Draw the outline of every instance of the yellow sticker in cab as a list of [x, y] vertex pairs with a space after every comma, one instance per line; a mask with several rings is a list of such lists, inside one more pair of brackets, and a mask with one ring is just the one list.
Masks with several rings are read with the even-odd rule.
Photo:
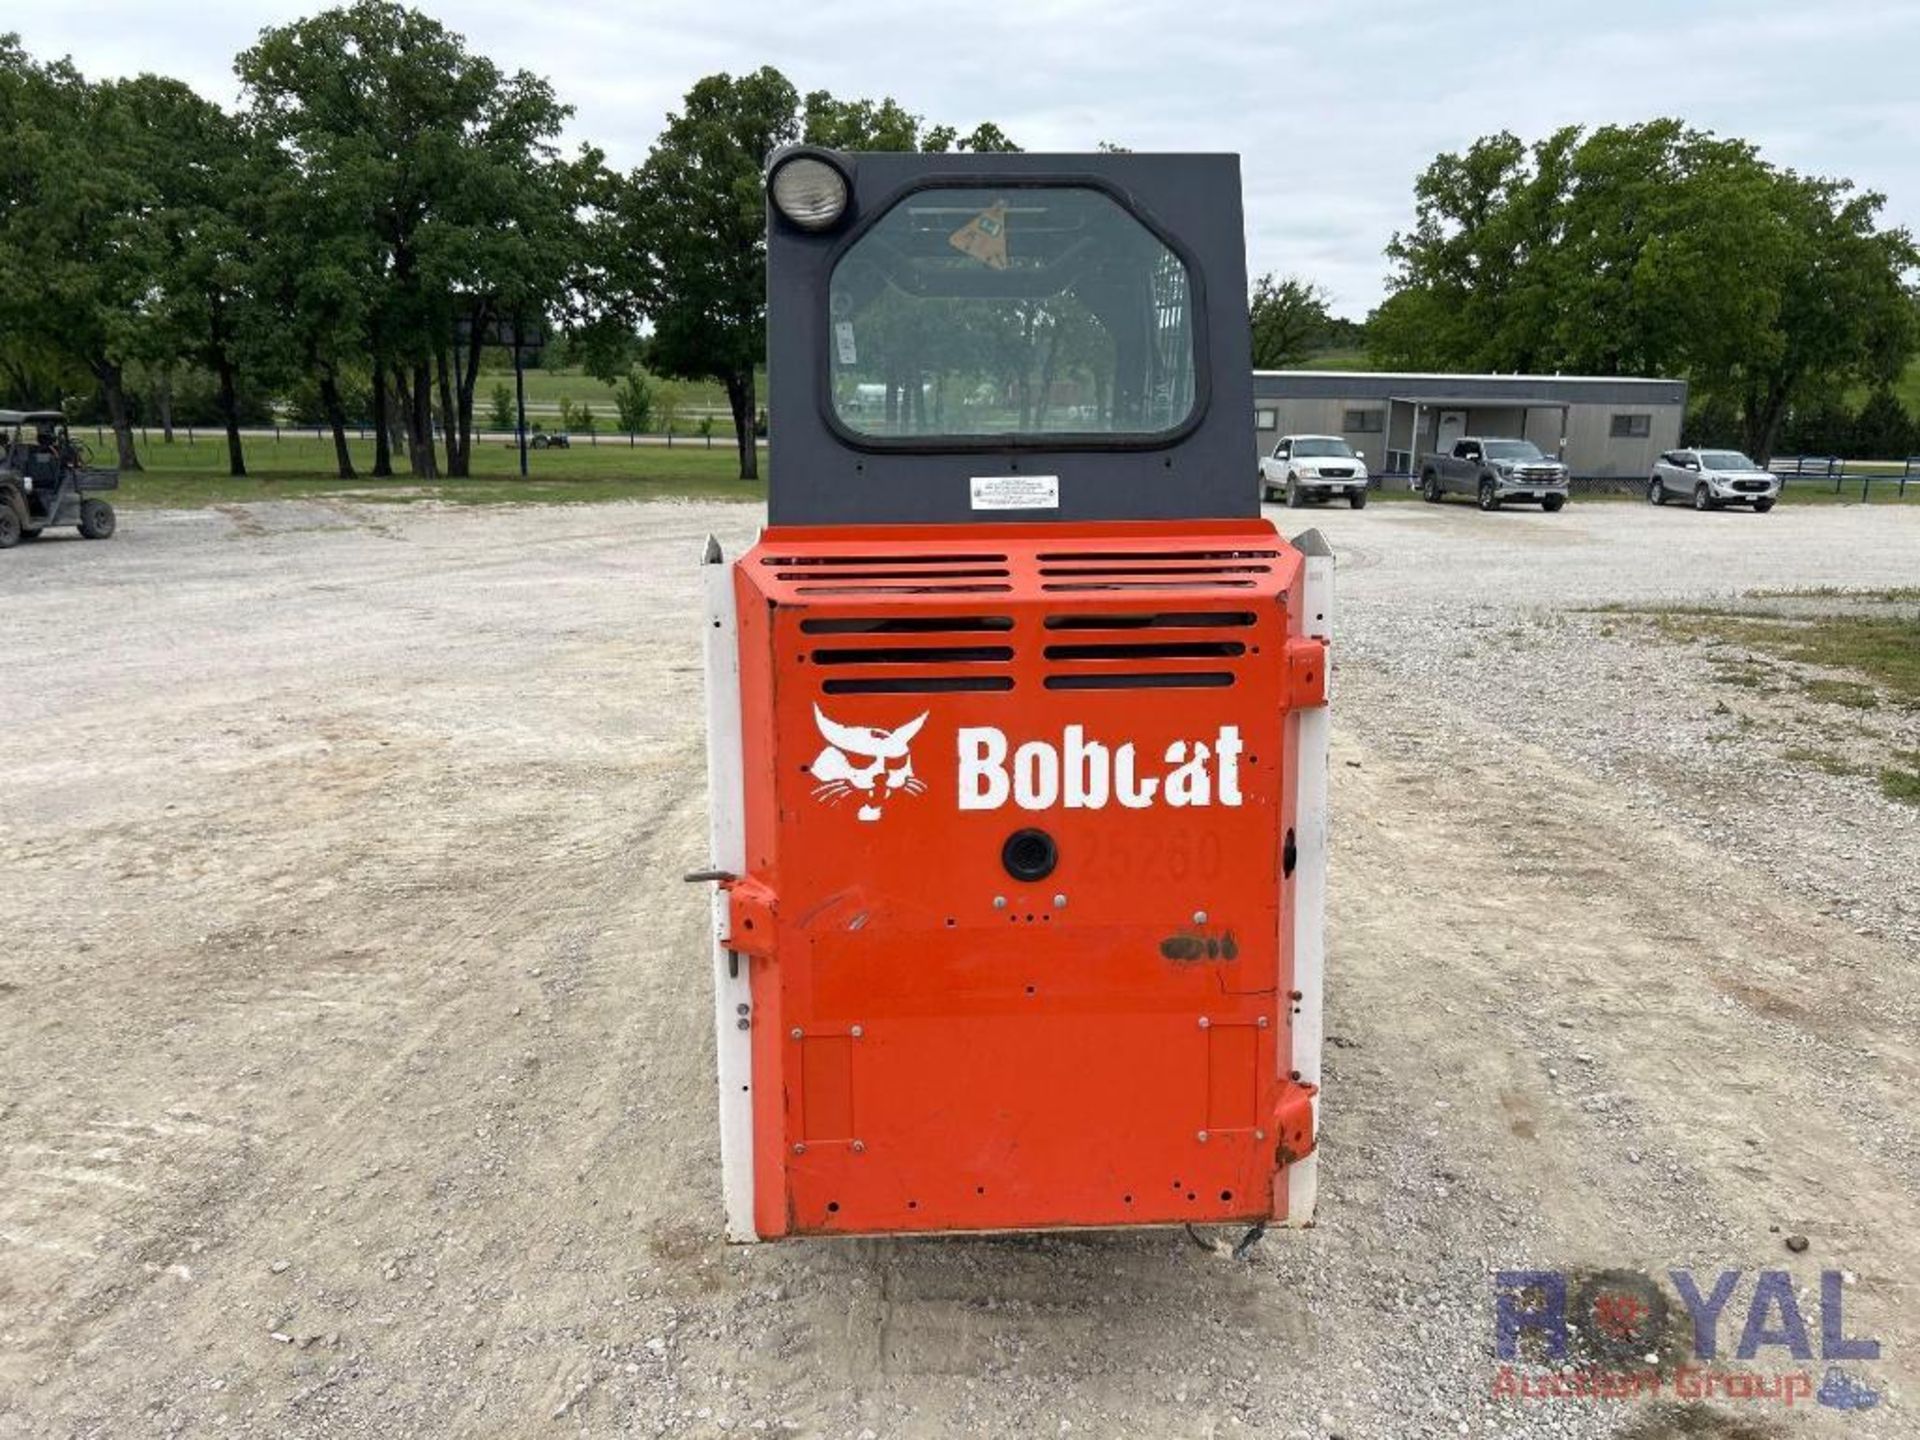
[[973, 218], [950, 237], [950, 244], [963, 253], [995, 270], [1007, 268], [1008, 262], [1005, 226], [1007, 206], [1005, 201], [996, 201], [993, 205]]

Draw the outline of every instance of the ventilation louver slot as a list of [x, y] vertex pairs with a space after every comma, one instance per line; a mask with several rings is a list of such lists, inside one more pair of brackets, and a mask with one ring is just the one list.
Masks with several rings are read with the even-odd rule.
[[1165, 565], [1066, 567], [1058, 566], [1042, 567], [1040, 574], [1047, 577], [1136, 576], [1205, 576], [1235, 574], [1269, 574], [1270, 567], [1258, 564], [1212, 564], [1200, 566], [1177, 566]]
[[1008, 671], [1017, 651], [1011, 643], [979, 643], [989, 636], [1004, 640], [1015, 624], [1011, 616], [966, 614], [913, 616], [812, 616], [799, 622], [803, 633], [836, 637], [838, 643], [822, 644], [808, 653], [813, 665], [840, 672], [820, 681], [823, 694], [921, 694], [1007, 691], [1016, 683]]
[[1050, 581], [1041, 584], [1042, 591], [1059, 593], [1168, 590], [1222, 589], [1252, 589], [1255, 583], [1252, 579], [1216, 579], [1169, 572], [1171, 578], [1150, 580], [1140, 579], [1106, 579], [1068, 582]]
[[1271, 573], [1269, 562], [1279, 555], [1273, 550], [1194, 549], [1190, 550], [1040, 552], [1042, 590], [1061, 594], [1112, 590], [1247, 589], [1257, 583], [1249, 577]]
[[1100, 630], [1177, 629], [1218, 627], [1250, 627], [1258, 621], [1255, 613], [1243, 611], [1180, 612], [1092, 614], [1078, 613], [1047, 616], [1043, 623], [1048, 630]]
[[922, 617], [819, 617], [803, 619], [799, 625], [803, 633], [833, 635], [895, 634], [926, 634], [1010, 631], [1014, 623], [1012, 617], [995, 615], [938, 615]]
[[[986, 568], [924, 570], [882, 570], [834, 572], [830, 578], [835, 582], [888, 580], [892, 581], [905, 580], [1003, 578], [1009, 573], [1004, 569]], [[823, 577], [803, 571], [786, 571], [777, 573], [776, 578], [782, 581], [797, 581], [814, 582]]]
[[1224, 671], [1190, 672], [1145, 671], [1140, 672], [1056, 674], [1046, 676], [1043, 683], [1048, 690], [1108, 690], [1131, 689], [1221, 688], [1235, 684], [1234, 674]]
[[858, 594], [864, 595], [907, 594], [1008, 593], [1012, 587], [1006, 583], [941, 583], [937, 572], [933, 572], [921, 583], [901, 582], [876, 582], [833, 584], [801, 584], [796, 588], [801, 595], [825, 595]]
[[775, 569], [778, 581], [795, 583], [801, 595], [1006, 593], [1011, 589], [1005, 555], [1000, 553], [798, 555], [762, 557], [760, 564]]
[[965, 692], [995, 692], [1011, 690], [1015, 684], [1009, 675], [959, 675], [955, 676], [898, 676], [861, 678], [841, 677], [828, 678], [822, 684], [823, 693], [832, 695], [855, 694], [923, 694]]
[[1042, 621], [1047, 631], [1075, 631], [1074, 638], [1045, 645], [1044, 659], [1061, 668], [1043, 678], [1044, 687], [1053, 690], [1093, 690], [1219, 688], [1235, 684], [1237, 668], [1191, 669], [1192, 660], [1241, 661], [1251, 649], [1245, 637], [1204, 633], [1247, 629], [1257, 624], [1257, 613], [1243, 610], [1199, 611], [1176, 610], [1098, 614], [1073, 613], [1050, 615]]
[[1060, 661], [1101, 661], [1229, 658], [1244, 655], [1246, 646], [1236, 641], [1171, 641], [1167, 642], [1128, 642], [1065, 644], [1046, 646], [1044, 652], [1046, 659]]
[[897, 555], [863, 555], [764, 557], [760, 562], [763, 567], [782, 569], [809, 567], [838, 567], [883, 565], [932, 566], [963, 564], [1004, 564], [1007, 557], [1003, 554]]
[[873, 664], [925, 664], [1010, 661], [1014, 653], [1010, 646], [882, 646], [814, 649], [811, 656], [815, 663], [825, 665]]
[[1173, 561], [1177, 562], [1210, 561], [1269, 560], [1278, 558], [1279, 552], [1271, 550], [1184, 550], [1180, 551], [1117, 551], [1041, 552], [1037, 557], [1041, 562], [1070, 563]]

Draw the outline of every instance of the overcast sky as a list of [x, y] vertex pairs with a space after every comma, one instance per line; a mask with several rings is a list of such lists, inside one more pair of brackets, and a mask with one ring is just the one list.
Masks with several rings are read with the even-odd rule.
[[[1243, 156], [1251, 270], [1297, 274], [1326, 286], [1337, 312], [1359, 319], [1382, 295], [1385, 242], [1410, 220], [1412, 180], [1433, 156], [1505, 127], [1531, 140], [1565, 123], [1627, 122], [1675, 112], [1694, 125], [1753, 140], [1774, 163], [1844, 177], [1888, 195], [1887, 220], [1920, 229], [1920, 4], [1913, 0], [1618, 0], [1594, 4], [1303, 0], [1181, 5], [1143, 0], [936, 0], [932, 3], [729, 0], [464, 0], [423, 5], [499, 63], [543, 72], [576, 110], [574, 129], [624, 167], [642, 159], [665, 114], [698, 76], [775, 64], [803, 91], [894, 98], [935, 123], [997, 122], [1026, 149], [1086, 149], [1105, 139], [1138, 150], [1228, 150]], [[121, 0], [64, 0], [0, 18], [39, 56], [70, 54], [89, 75], [170, 72], [226, 104], [237, 98], [230, 59], [265, 27], [322, 7], [279, 0], [201, 0], [189, 6]]]

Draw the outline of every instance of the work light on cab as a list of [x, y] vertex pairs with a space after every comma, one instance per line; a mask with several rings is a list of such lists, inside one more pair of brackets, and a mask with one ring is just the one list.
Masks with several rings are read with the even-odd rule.
[[849, 197], [846, 178], [834, 164], [816, 155], [802, 153], [778, 163], [769, 176], [768, 189], [775, 209], [789, 222], [804, 230], [823, 231], [832, 228], [845, 213]]

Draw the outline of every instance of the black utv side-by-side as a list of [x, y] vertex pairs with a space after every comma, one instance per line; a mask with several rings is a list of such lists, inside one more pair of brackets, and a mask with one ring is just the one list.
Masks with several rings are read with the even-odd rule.
[[61, 412], [0, 410], [0, 549], [7, 549], [56, 527], [74, 527], [87, 539], [106, 539], [114, 533], [117, 519], [112, 505], [97, 495], [118, 488], [118, 472], [90, 466], [84, 443], [74, 439]]

